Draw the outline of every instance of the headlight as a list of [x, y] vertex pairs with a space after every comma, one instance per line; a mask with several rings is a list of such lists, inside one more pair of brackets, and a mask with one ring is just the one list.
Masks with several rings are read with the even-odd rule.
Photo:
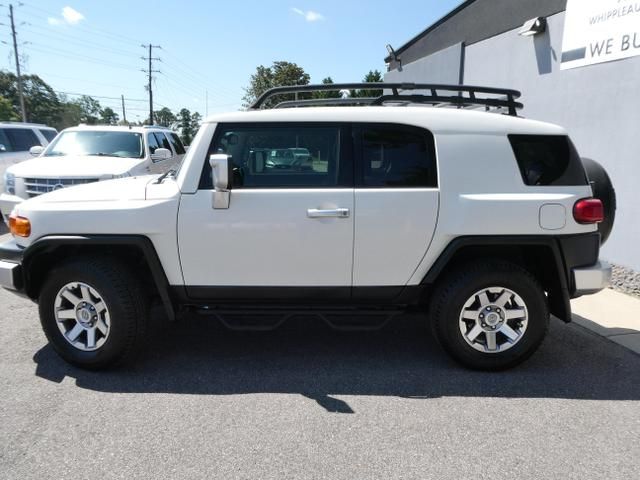
[[113, 175], [113, 179], [117, 179], [129, 177], [131, 176], [130, 173], [126, 172], [125, 173], [118, 175]]
[[11, 195], [15, 195], [15, 175], [11, 173], [7, 172], [5, 172], [4, 177], [5, 191]]

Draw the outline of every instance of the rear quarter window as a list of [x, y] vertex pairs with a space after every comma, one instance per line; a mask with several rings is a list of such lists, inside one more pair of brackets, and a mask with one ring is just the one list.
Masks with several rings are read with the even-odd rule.
[[529, 186], [572, 186], [587, 185], [588, 182], [582, 162], [575, 147], [568, 136], [556, 135], [508, 135], [524, 183]]

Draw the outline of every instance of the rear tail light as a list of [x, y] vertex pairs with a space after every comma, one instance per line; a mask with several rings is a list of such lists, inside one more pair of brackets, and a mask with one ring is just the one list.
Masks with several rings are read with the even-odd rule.
[[590, 224], [599, 223], [604, 220], [604, 210], [602, 202], [600, 199], [592, 198], [585, 198], [587, 199], [582, 199], [576, 202], [573, 209], [573, 215], [576, 222], [583, 224]]

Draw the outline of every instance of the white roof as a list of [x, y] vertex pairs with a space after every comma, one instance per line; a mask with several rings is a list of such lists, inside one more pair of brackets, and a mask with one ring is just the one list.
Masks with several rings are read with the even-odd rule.
[[82, 131], [86, 130], [97, 131], [115, 131], [143, 133], [144, 132], [159, 130], [164, 131], [170, 131], [170, 129], [166, 127], [158, 126], [122, 126], [100, 125], [79, 125], [74, 127], [70, 127], [62, 131]]
[[349, 122], [372, 123], [394, 123], [412, 125], [426, 128], [435, 133], [459, 132], [478, 133], [502, 133], [567, 134], [563, 128], [552, 124], [502, 114], [454, 108], [438, 108], [427, 106], [356, 106], [354, 107], [315, 107], [270, 109], [251, 111], [240, 111], [211, 115], [204, 120], [208, 123], [280, 122]]

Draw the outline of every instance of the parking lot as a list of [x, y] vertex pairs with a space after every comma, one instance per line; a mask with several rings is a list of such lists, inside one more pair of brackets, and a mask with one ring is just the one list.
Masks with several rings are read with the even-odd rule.
[[173, 326], [156, 328], [146, 351], [132, 368], [96, 373], [75, 369], [59, 359], [46, 342], [39, 328], [36, 305], [0, 290], [0, 477], [5, 478], [482, 478], [637, 478], [640, 449], [640, 356], [576, 326], [553, 321], [549, 335], [540, 351], [521, 367], [497, 375], [462, 370], [440, 351], [422, 326], [422, 317], [405, 317], [380, 332], [339, 334], [312, 320], [298, 319], [269, 334], [228, 332], [209, 319], [196, 316]]

